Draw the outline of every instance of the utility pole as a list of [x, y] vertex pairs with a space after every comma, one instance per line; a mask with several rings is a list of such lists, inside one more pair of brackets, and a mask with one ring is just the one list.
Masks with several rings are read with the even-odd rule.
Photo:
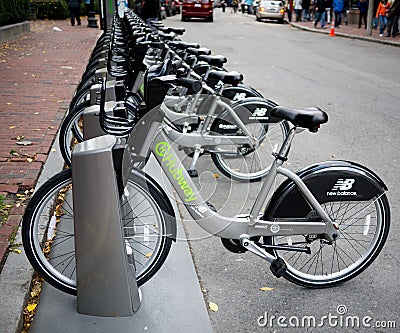
[[374, 0], [369, 0], [368, 10], [367, 19], [367, 30], [366, 32], [367, 36], [371, 36], [372, 34], [372, 19], [375, 13], [373, 13], [374, 5]]

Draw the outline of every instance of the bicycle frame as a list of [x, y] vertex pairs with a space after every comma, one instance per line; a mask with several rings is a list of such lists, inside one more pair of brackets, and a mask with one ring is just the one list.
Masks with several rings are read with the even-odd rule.
[[[201, 195], [183, 166], [173, 147], [169, 137], [164, 131], [161, 122], [163, 117], [162, 112], [157, 112], [151, 121], [142, 121], [143, 128], [128, 139], [128, 145], [131, 151], [136, 155], [148, 156], [152, 153], [180, 199], [194, 220], [206, 231], [222, 238], [235, 239], [249, 238], [255, 236], [273, 236], [311, 234], [324, 234], [326, 239], [332, 241], [338, 237], [338, 232], [333, 222], [300, 178], [293, 172], [282, 167], [283, 160], [278, 158], [274, 160], [270, 170], [263, 183], [261, 191], [248, 215], [239, 215], [235, 217], [225, 217], [211, 210]], [[271, 190], [274, 180], [278, 174], [285, 176], [293, 181], [298, 187], [312, 208], [320, 215], [322, 222], [307, 222], [303, 220], [289, 221], [280, 220], [266, 221], [260, 219], [261, 210], [265, 205], [267, 197]], [[293, 138], [296, 132], [302, 131], [302, 129], [293, 128], [282, 145], [279, 155], [287, 155]], [[146, 133], [145, 140], [139, 140], [141, 133]]]
[[[222, 145], [242, 145], [247, 144], [253, 147], [257, 146], [258, 140], [254, 138], [242, 121], [228, 104], [222, 101], [219, 96], [215, 96], [208, 112], [205, 116], [204, 122], [197, 132], [185, 133], [176, 130], [169, 126], [165, 126], [165, 133], [173, 142], [185, 147], [191, 148], [197, 146], [206, 147], [210, 147]], [[230, 116], [235, 120], [237, 126], [244, 134], [244, 136], [230, 135], [232, 136], [216, 134], [208, 134], [208, 129], [213, 119], [218, 106], [229, 112]], [[161, 107], [162, 111], [168, 116], [166, 117], [173, 115], [175, 120], [179, 117], [184, 119], [188, 117], [191, 118], [192, 116], [173, 112], [162, 104]]]

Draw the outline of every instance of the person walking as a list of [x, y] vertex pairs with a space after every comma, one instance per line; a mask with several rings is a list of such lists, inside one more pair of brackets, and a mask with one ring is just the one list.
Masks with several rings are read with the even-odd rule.
[[150, 24], [152, 20], [153, 21], [158, 21], [158, 15], [160, 8], [160, 4], [159, 0], [142, 0], [142, 8], [141, 12], [142, 18], [145, 22], [146, 24]]
[[246, 1], [246, 0], [241, 0], [240, 4], [241, 6], [241, 11], [243, 15], [245, 13]]
[[343, 20], [346, 26], [348, 25], [348, 21], [349, 5], [349, 0], [344, 0], [344, 6], [343, 10], [342, 15]]
[[398, 23], [400, 15], [400, 0], [394, 0], [394, 1], [387, 15], [387, 32], [386, 36], [389, 37], [391, 36], [394, 37], [398, 31]]
[[324, 29], [325, 27], [325, 0], [316, 0], [315, 5], [315, 14], [314, 27], [317, 28], [317, 25], [320, 20], [321, 22], [321, 28]]
[[387, 0], [381, 0], [378, 6], [378, 8], [376, 14], [376, 18], [378, 18], [379, 22], [380, 33], [380, 37], [383, 37], [383, 34], [387, 24], [387, 14], [390, 8], [390, 5]]
[[333, 0], [334, 21], [335, 27], [335, 28], [339, 28], [339, 27], [341, 24], [342, 18], [342, 14], [344, 7], [344, 0]]
[[69, 11], [71, 24], [73, 27], [75, 24], [75, 19], [77, 23], [79, 25], [81, 25], [80, 12], [80, 5], [82, 2], [82, 0], [67, 0], [67, 3]]
[[295, 6], [294, 8], [296, 16], [296, 22], [299, 22], [301, 20], [302, 4], [302, 0], [295, 0]]
[[365, 29], [367, 29], [367, 22], [368, 4], [368, 0], [359, 0], [357, 4], [357, 6], [359, 10], [359, 15], [358, 28], [361, 28], [362, 20], [364, 21]]
[[302, 21], [304, 22], [309, 20], [309, 16], [310, 0], [302, 0]]
[[288, 0], [285, 4], [285, 10], [287, 14], [288, 17], [288, 21], [291, 22], [292, 20], [293, 3], [293, 0]]
[[333, 0], [325, 0], [325, 8], [326, 14], [325, 18], [327, 23], [330, 24], [331, 22], [331, 13]]
[[252, 14], [251, 11], [252, 6], [253, 2], [253, 0], [246, 0], [247, 10], [247, 14]]
[[[237, 13], [239, 2], [239, 0], [233, 0], [232, 3], [233, 12], [236, 13]], [[232, 9], [231, 12], [232, 14]]]

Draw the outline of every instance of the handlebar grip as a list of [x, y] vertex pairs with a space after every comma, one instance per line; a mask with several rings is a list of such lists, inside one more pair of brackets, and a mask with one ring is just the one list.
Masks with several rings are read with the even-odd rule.
[[187, 88], [192, 92], [195, 93], [199, 92], [202, 88], [202, 84], [201, 81], [193, 79], [185, 78], [177, 78], [177, 85]]

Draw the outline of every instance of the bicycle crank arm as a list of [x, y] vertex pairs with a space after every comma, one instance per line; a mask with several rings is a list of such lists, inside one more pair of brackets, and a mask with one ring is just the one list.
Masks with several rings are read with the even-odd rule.
[[241, 235], [240, 238], [240, 242], [242, 246], [251, 252], [257, 255], [266, 260], [270, 263], [274, 262], [276, 259], [276, 257], [272, 255], [267, 252], [253, 241], [251, 240], [250, 239], [249, 235]]
[[285, 261], [281, 258], [277, 258], [267, 252], [253, 241], [249, 239], [249, 235], [241, 235], [240, 240], [242, 246], [248, 250], [268, 261], [271, 265], [270, 264], [270, 269], [274, 276], [278, 278], [285, 274], [287, 267]]

